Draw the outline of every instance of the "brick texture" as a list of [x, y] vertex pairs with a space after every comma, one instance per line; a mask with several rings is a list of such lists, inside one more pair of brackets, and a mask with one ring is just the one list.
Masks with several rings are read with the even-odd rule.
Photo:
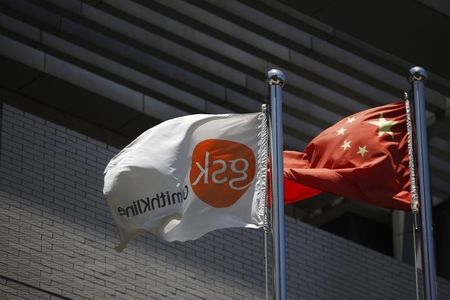
[[[265, 299], [264, 247], [264, 235], [261, 231], [249, 229], [229, 229], [212, 232], [195, 241], [180, 243], [167, 243], [148, 234], [133, 241], [123, 253], [117, 253], [113, 248], [118, 241], [118, 235], [102, 193], [104, 166], [119, 150], [91, 138], [4, 104], [2, 110], [1, 126], [0, 197], [0, 299]], [[415, 284], [413, 267], [295, 220], [286, 218], [287, 262], [288, 299], [415, 299]], [[439, 279], [439, 299], [450, 299], [450, 282]]]

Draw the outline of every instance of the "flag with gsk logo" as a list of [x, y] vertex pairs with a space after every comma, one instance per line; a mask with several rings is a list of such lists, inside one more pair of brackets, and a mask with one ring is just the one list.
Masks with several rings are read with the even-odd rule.
[[104, 194], [120, 233], [121, 242], [116, 249], [121, 251], [130, 240], [142, 233], [148, 231], [168, 241], [183, 241], [196, 239], [211, 231], [223, 228], [240, 227], [258, 228], [263, 226], [266, 196], [267, 144], [267, 127], [264, 113], [249, 113], [251, 114], [191, 115], [168, 120], [146, 131], [111, 159], [104, 172]]

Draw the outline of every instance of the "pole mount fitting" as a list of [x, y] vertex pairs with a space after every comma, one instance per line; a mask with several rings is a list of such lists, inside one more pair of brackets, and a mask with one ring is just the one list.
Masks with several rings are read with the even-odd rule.
[[428, 79], [428, 75], [427, 71], [424, 68], [418, 66], [411, 68], [409, 71], [409, 82], [411, 83], [415, 81], [425, 81]]
[[274, 85], [278, 85], [282, 87], [285, 85], [285, 76], [283, 72], [277, 69], [272, 69], [268, 71], [265, 78], [265, 81], [268, 86]]

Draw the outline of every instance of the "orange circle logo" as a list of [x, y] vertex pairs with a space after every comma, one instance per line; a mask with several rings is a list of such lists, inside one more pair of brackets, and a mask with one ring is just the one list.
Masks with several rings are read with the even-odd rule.
[[190, 173], [190, 182], [193, 190], [197, 197], [211, 206], [218, 208], [223, 208], [233, 205], [245, 193], [252, 181], [255, 175], [256, 160], [253, 152], [250, 148], [243, 144], [231, 141], [214, 139], [209, 139], [201, 142], [196, 145], [193, 151]]

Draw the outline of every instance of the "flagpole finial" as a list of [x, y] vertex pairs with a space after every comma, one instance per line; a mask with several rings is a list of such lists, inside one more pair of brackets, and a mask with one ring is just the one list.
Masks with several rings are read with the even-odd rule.
[[272, 69], [267, 72], [265, 80], [266, 84], [270, 86], [273, 85], [279, 85], [282, 87], [284, 86], [285, 82], [285, 74], [281, 71], [277, 69]]
[[418, 66], [411, 68], [409, 71], [410, 76], [409, 77], [409, 82], [411, 83], [414, 81], [425, 81], [428, 79], [428, 75], [427, 71], [424, 68]]

